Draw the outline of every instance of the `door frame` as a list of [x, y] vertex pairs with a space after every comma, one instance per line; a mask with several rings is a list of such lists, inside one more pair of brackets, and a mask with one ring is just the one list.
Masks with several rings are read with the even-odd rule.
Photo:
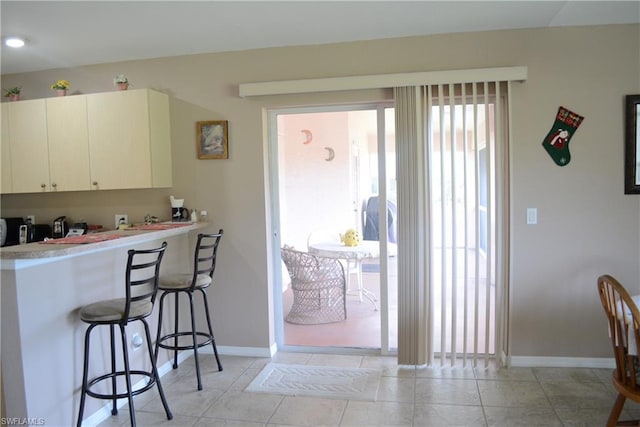
[[[397, 355], [397, 349], [389, 349], [389, 334], [388, 309], [381, 310], [381, 350], [374, 349], [339, 347], [318, 347], [285, 345], [284, 340], [284, 313], [282, 295], [282, 276], [280, 210], [278, 143], [277, 116], [284, 114], [301, 114], [366, 110], [376, 111], [377, 121], [378, 179], [379, 194], [384, 195], [380, 202], [385, 207], [387, 199], [386, 170], [386, 157], [385, 122], [384, 111], [388, 108], [394, 108], [394, 101], [379, 101], [381, 102], [352, 103], [344, 105], [333, 105], [266, 108], [266, 114], [268, 138], [267, 143], [269, 198], [269, 206], [271, 229], [271, 250], [272, 278], [274, 285], [272, 289], [275, 342], [278, 351], [297, 352], [334, 353], [386, 355]], [[386, 257], [380, 256], [380, 306], [387, 306], [387, 280], [381, 279], [386, 276], [388, 270]], [[381, 240], [381, 254], [387, 254], [386, 239]], [[386, 210], [382, 210], [384, 214], [383, 226], [386, 224]]]

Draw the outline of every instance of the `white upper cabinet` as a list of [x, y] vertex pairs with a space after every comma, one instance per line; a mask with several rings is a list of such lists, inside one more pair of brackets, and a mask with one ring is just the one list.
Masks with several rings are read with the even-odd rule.
[[[50, 181], [46, 121], [46, 108], [44, 99], [6, 103], [6, 109], [8, 124], [7, 136], [11, 162], [11, 182], [12, 186], [11, 193], [27, 193], [51, 191]], [[3, 147], [6, 143], [3, 131]]]
[[87, 117], [87, 105], [85, 96], [67, 96], [46, 99], [47, 123], [50, 179], [52, 191], [78, 191], [91, 189], [91, 177], [89, 167], [89, 151]]
[[91, 181], [95, 189], [119, 189], [168, 187], [172, 186], [171, 171], [171, 149], [169, 104], [168, 95], [146, 89], [87, 95]]
[[1, 190], [2, 194], [60, 191], [103, 190], [172, 187], [171, 144], [169, 99], [166, 94], [147, 89], [135, 90], [2, 103], [2, 161]]
[[2, 103], [1, 120], [0, 156], [1, 163], [0, 166], [0, 192], [4, 194], [12, 192], [12, 172], [10, 151], [9, 134], [8, 126], [9, 122], [8, 117], [8, 103]]

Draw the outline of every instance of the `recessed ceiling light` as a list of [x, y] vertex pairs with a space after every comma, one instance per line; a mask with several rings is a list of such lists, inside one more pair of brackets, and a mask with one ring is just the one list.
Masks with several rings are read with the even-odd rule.
[[5, 45], [10, 47], [17, 48], [23, 47], [25, 45], [25, 41], [21, 38], [15, 37], [8, 37], [5, 41]]

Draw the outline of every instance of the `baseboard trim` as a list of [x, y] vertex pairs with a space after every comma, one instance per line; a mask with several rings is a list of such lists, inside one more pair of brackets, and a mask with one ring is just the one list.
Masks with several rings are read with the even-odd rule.
[[[225, 346], [217, 346], [218, 353], [222, 355], [233, 356], [256, 357], [272, 357], [277, 351], [277, 347], [275, 343], [270, 347], [247, 347]], [[213, 354], [212, 347], [208, 346], [198, 350], [199, 353], [208, 354]], [[189, 350], [185, 352], [188, 352], [192, 355], [193, 351]]]
[[511, 356], [509, 361], [511, 367], [563, 367], [568, 368], [572, 367], [581, 368], [615, 368], [615, 360], [612, 358], [592, 358], [570, 357], [546, 357], [524, 356]]
[[503, 351], [500, 351], [499, 355], [500, 365], [501, 366], [506, 367], [510, 367], [511, 362], [511, 358]]

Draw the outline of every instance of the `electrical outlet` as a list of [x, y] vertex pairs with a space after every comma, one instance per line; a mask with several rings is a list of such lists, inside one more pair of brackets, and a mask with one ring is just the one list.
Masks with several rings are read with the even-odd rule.
[[36, 223], [35, 220], [35, 216], [33, 215], [29, 215], [25, 218], [27, 218], [27, 222], [31, 224], [35, 224]]
[[142, 347], [143, 341], [142, 337], [137, 333], [134, 333], [131, 339], [131, 346], [133, 347], [134, 351], [137, 351]]
[[128, 224], [128, 215], [126, 214], [116, 214], [115, 217], [115, 228], [118, 229], [119, 225], [122, 224]]

